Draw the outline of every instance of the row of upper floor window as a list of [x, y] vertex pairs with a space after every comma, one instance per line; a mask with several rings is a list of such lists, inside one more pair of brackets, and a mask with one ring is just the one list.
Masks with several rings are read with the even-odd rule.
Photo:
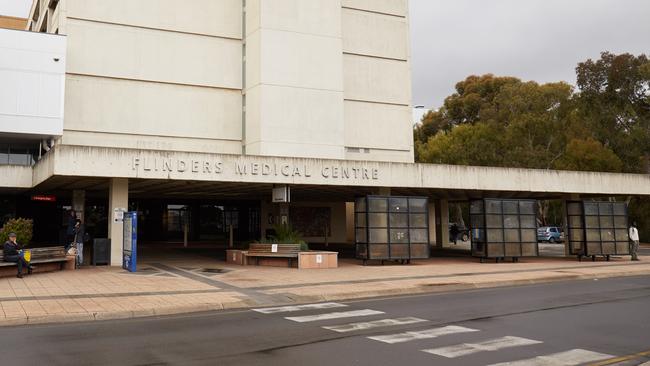
[[39, 150], [39, 146], [31, 147], [20, 146], [8, 144], [0, 144], [0, 165], [17, 165], [30, 166], [34, 165], [38, 158]]

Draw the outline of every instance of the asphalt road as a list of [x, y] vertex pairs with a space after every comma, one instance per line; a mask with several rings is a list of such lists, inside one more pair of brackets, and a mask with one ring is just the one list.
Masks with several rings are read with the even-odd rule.
[[[525, 360], [511, 365], [575, 365], [650, 351], [650, 277], [629, 277], [603, 280], [585, 280], [536, 285], [336, 303], [325, 305], [309, 305], [303, 308], [271, 309], [205, 313], [197, 315], [57, 325], [26, 326], [0, 329], [0, 365], [355, 365], [489, 365], [508, 361]], [[650, 360], [650, 352], [646, 352], [618, 365], [638, 365]]]

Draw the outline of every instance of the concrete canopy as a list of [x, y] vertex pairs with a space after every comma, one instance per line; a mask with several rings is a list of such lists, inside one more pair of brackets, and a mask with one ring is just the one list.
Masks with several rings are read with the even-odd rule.
[[[452, 200], [487, 197], [540, 198], [561, 198], [570, 195], [593, 196], [650, 195], [650, 175], [562, 171], [485, 167], [314, 159], [211, 154], [91, 147], [57, 146], [33, 167], [31, 187], [40, 192], [77, 189], [103, 191], [108, 189], [108, 178], [128, 178], [130, 195], [137, 197], [177, 197], [252, 199], [268, 197], [274, 184], [288, 184], [292, 186], [292, 197], [297, 200], [352, 200], [355, 196], [375, 193], [379, 188], [388, 187], [394, 195], [421, 195]], [[23, 171], [20, 175], [21, 187], [29, 188]], [[11, 187], [12, 182], [4, 182], [0, 186]], [[12, 176], [2, 175], [5, 180]]]

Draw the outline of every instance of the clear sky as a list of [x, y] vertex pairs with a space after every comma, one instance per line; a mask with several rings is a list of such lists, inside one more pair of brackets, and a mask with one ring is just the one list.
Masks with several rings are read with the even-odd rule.
[[[539, 82], [564, 81], [575, 84], [574, 69], [578, 62], [591, 58], [598, 58], [601, 51], [607, 50], [617, 53], [650, 54], [650, 0], [410, 0], [410, 13], [413, 91], [413, 104], [434, 108], [441, 106], [445, 97], [453, 93], [455, 83], [472, 74], [492, 73], [498, 75], [516, 76], [525, 80], [534, 80]], [[26, 17], [32, 0], [0, 0], [0, 14]]]

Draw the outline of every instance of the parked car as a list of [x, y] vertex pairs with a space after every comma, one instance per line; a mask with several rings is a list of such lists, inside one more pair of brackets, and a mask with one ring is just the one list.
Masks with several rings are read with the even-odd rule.
[[551, 243], [562, 242], [564, 237], [562, 230], [558, 227], [554, 226], [547, 226], [538, 228], [537, 233], [537, 237], [538, 241], [545, 241]]

